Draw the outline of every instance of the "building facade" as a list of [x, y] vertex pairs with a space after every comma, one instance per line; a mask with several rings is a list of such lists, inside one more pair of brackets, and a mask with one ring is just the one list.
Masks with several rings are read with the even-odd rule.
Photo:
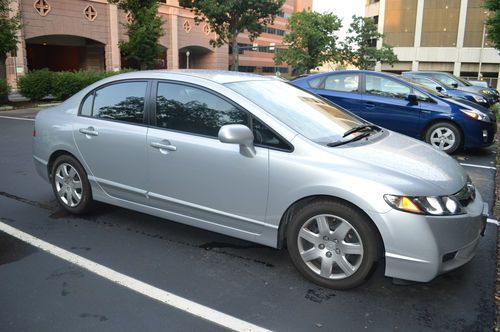
[[[125, 25], [130, 18], [127, 13], [110, 4], [105, 0], [13, 0], [11, 4], [12, 13], [21, 12], [22, 28], [19, 34], [19, 42], [16, 54], [12, 54], [6, 61], [7, 79], [10, 86], [15, 88], [18, 77], [30, 70], [48, 68], [55, 71], [88, 69], [107, 70], [117, 70], [135, 65], [121, 58], [119, 47], [119, 41], [127, 39]], [[206, 69], [227, 69], [230, 59], [227, 45], [215, 49], [208, 42], [216, 36], [205, 22], [196, 26], [193, 13], [179, 6], [177, 0], [161, 0], [158, 12], [164, 22], [164, 34], [159, 41], [164, 50], [157, 63], [158, 68], [178, 69], [183, 68]], [[283, 8], [283, 17], [278, 17], [274, 25], [260, 37], [259, 42], [281, 44], [282, 36], [277, 35], [286, 28], [286, 16], [298, 8], [311, 7], [312, 0], [288, 0]], [[274, 67], [273, 54], [261, 54], [262, 52], [245, 52], [240, 59], [243, 66], [251, 66], [257, 62], [265, 67]], [[241, 36], [243, 44], [249, 37]]]
[[[295, 12], [306, 10], [307, 11], [312, 10], [313, 0], [286, 0], [281, 12], [276, 18], [273, 25], [268, 26], [263, 34], [251, 43], [247, 33], [243, 33], [239, 35], [237, 40], [240, 47], [239, 54], [239, 71], [263, 74], [273, 74], [278, 72], [284, 75], [291, 75], [292, 67], [285, 64], [276, 65], [274, 61], [274, 55], [275, 51], [283, 46], [283, 38], [288, 33], [287, 26], [289, 17]], [[229, 63], [231, 63], [233, 53], [230, 49]]]
[[[444, 71], [459, 76], [475, 80], [479, 77], [489, 82], [491, 86], [500, 88], [500, 58], [499, 51], [493, 48], [488, 40], [484, 23], [489, 13], [482, 7], [484, 0], [366, 0], [365, 16], [373, 18], [378, 25], [379, 32], [385, 35], [383, 42], [393, 46], [399, 61], [392, 66], [387, 64], [378, 64], [376, 69], [384, 71], [399, 73], [410, 70], [430, 71]], [[379, 40], [377, 47], [383, 43]]]

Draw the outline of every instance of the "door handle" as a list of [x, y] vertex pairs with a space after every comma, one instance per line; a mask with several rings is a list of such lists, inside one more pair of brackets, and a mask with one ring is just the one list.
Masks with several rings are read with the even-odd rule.
[[366, 107], [370, 108], [374, 108], [376, 105], [375, 104], [370, 102], [366, 102], [365, 105]]
[[151, 147], [156, 148], [162, 150], [171, 151], [175, 151], [177, 150], [176, 146], [172, 145], [171, 145], [169, 141], [163, 140], [165, 141], [157, 142], [153, 142], [149, 145], [151, 145]]
[[80, 127], [79, 132], [88, 136], [98, 136], [98, 132], [96, 131], [94, 127], [91, 126], [87, 128], [81, 128]]

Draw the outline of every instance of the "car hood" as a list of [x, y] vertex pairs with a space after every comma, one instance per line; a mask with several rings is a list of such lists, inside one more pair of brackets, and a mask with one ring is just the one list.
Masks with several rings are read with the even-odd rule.
[[456, 193], [466, 184], [467, 174], [461, 165], [451, 157], [427, 144], [412, 138], [390, 131], [386, 137], [353, 148], [346, 144], [342, 148], [330, 150], [334, 153], [353, 161], [353, 165], [369, 165], [372, 171], [380, 182], [387, 181], [407, 195], [448, 195]]

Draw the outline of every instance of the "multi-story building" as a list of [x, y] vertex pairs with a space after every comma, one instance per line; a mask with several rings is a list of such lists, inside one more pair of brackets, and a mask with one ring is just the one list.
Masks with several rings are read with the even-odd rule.
[[[125, 25], [130, 18], [126, 13], [104, 0], [12, 0], [11, 5], [13, 14], [20, 11], [22, 19], [22, 28], [19, 34], [18, 51], [7, 58], [7, 80], [12, 87], [16, 87], [17, 78], [29, 70], [45, 68], [58, 71], [63, 70], [95, 69], [102, 70], [118, 70], [124, 67], [133, 66], [133, 61], [126, 63], [120, 54], [119, 41], [127, 38]], [[227, 45], [214, 49], [209, 42], [215, 35], [207, 24], [195, 25], [193, 12], [178, 6], [178, 0], [160, 0], [159, 13], [164, 22], [164, 34], [159, 41], [164, 50], [158, 61], [158, 68], [176, 69], [181, 68], [228, 69], [229, 51]], [[273, 42], [280, 45], [286, 24], [286, 15], [291, 14], [294, 10], [311, 7], [312, 0], [288, 0], [283, 8], [283, 17], [278, 17], [275, 23], [258, 41], [263, 44]], [[258, 52], [245, 52], [241, 57], [242, 65], [260, 67], [263, 72], [274, 71], [273, 54]], [[242, 35], [241, 42], [245, 43], [249, 39]]]
[[[283, 47], [283, 38], [288, 32], [287, 28], [288, 18], [295, 12], [306, 10], [308, 11], [312, 10], [313, 0], [287, 0], [283, 6], [280, 14], [276, 18], [273, 25], [268, 26], [265, 30], [266, 31], [251, 43], [247, 33], [243, 33], [239, 35], [237, 40], [240, 47], [239, 54], [239, 71], [258, 73], [261, 74], [272, 74], [279, 72], [286, 75], [291, 73], [291, 67], [284, 64], [276, 65], [274, 61], [274, 54], [278, 48]], [[231, 63], [232, 57], [232, 50], [230, 50], [229, 63]]]
[[[378, 30], [385, 35], [383, 42], [393, 46], [399, 61], [392, 66], [383, 63], [377, 65], [377, 70], [387, 71], [399, 73], [403, 71], [413, 70], [428, 71], [444, 71], [452, 73], [457, 76], [476, 79], [480, 77], [489, 82], [491, 86], [500, 87], [500, 58], [499, 51], [493, 48], [488, 40], [484, 23], [488, 13], [483, 7], [483, 0], [366, 0], [365, 16], [373, 18], [378, 25]], [[381, 47], [381, 40], [377, 46]]]

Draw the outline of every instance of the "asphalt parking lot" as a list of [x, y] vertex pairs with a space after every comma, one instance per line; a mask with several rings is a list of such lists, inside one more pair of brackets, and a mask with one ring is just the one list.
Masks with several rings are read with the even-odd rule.
[[[363, 287], [349, 291], [334, 291], [321, 288], [303, 279], [293, 267], [285, 250], [280, 251], [127, 210], [101, 204], [92, 215], [82, 218], [67, 215], [57, 206], [50, 186], [35, 174], [31, 156], [34, 111], [9, 111], [0, 114], [0, 224], [30, 235], [96, 266], [106, 275], [118, 275], [130, 279], [107, 278], [83, 268], [78, 262], [70, 262], [0, 231], [0, 331], [33, 330], [46, 331], [91, 330], [122, 331], [151, 330], [194, 331], [218, 331], [226, 328], [212, 322], [209, 318], [222, 313], [252, 326], [279, 331], [332, 331], [385, 330], [423, 331], [427, 330], [470, 331], [491, 330], [494, 322], [494, 285], [496, 278], [496, 225], [489, 222], [476, 257], [466, 266], [437, 278], [430, 283], [401, 286], [384, 277], [381, 267]], [[464, 166], [491, 209], [494, 199], [495, 151], [491, 148], [474, 151], [462, 151], [453, 156]], [[166, 293], [171, 298], [174, 294], [189, 302], [183, 309], [161, 302]], [[138, 282], [144, 288], [151, 287], [154, 291], [145, 295], [131, 289], [123, 280]], [[196, 305], [204, 306], [206, 317], [200, 318]]]

